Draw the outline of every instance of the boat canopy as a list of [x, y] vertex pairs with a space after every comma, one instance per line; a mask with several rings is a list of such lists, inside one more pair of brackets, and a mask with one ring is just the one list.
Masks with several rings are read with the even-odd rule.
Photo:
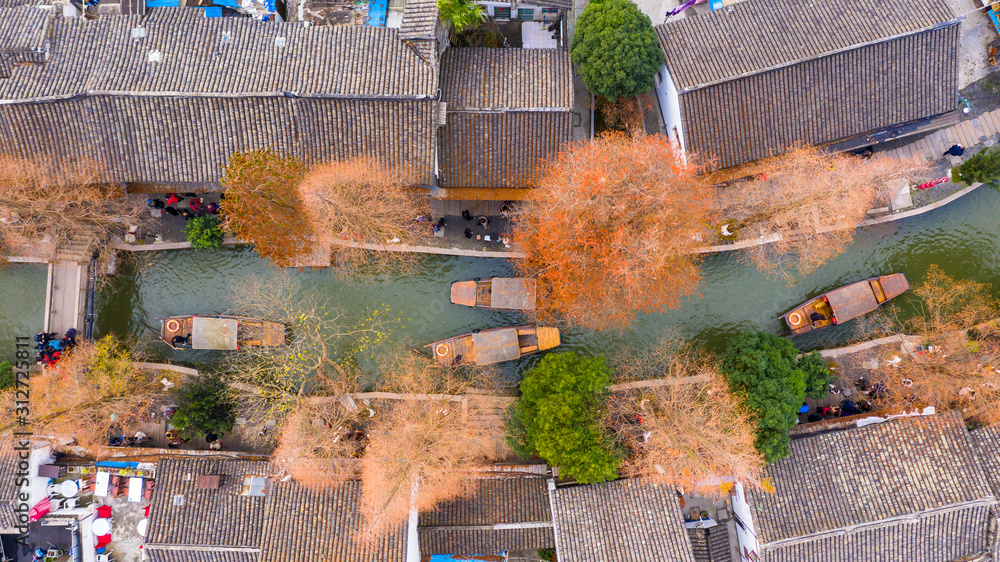
[[523, 278], [494, 278], [492, 282], [492, 298], [491, 307], [498, 309], [521, 310], [533, 310], [535, 305], [536, 280]]
[[451, 285], [451, 302], [455, 304], [463, 305], [472, 307], [476, 305], [476, 281], [466, 281], [462, 282], [456, 282]]
[[191, 348], [198, 349], [237, 350], [237, 335], [239, 322], [235, 319], [202, 317], [195, 316], [192, 320], [192, 335]]
[[516, 359], [521, 356], [516, 327], [476, 333], [472, 335], [474, 349], [477, 363], [481, 365], [494, 363]]

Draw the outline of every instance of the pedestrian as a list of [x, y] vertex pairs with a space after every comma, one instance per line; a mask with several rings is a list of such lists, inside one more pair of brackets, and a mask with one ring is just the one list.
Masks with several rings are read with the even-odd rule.
[[473, 235], [473, 231], [471, 229], [467, 228], [464, 231], [464, 235], [467, 239], [471, 239]]
[[508, 203], [510, 202], [504, 202], [501, 207], [500, 212], [502, 217], [507, 218], [509, 217], [511, 210], [509, 205]]
[[489, 219], [485, 216], [480, 216], [478, 219], [478, 223], [485, 231], [490, 223]]
[[78, 333], [75, 328], [69, 328], [65, 333], [64, 337], [69, 339], [70, 345], [72, 346], [76, 345], [76, 337]]
[[810, 320], [813, 322], [818, 322], [825, 321], [826, 317], [821, 313], [815, 311], [810, 314]]
[[187, 344], [187, 338], [181, 335], [177, 335], [172, 338], [171, 343], [172, 347], [176, 349], [183, 346]]
[[444, 217], [440, 217], [437, 222], [436, 220], [435, 226], [440, 227], [446, 226], [446, 222]]
[[470, 221], [473, 218], [471, 214], [468, 210], [463, 210], [461, 214], [461, 215], [466, 221]]
[[180, 214], [183, 218], [188, 219], [193, 218], [194, 214], [191, 210], [187, 209], [180, 209]]
[[965, 151], [964, 147], [959, 144], [953, 144], [942, 156], [952, 156], [959, 157], [963, 155]]
[[180, 196], [175, 193], [171, 193], [167, 195], [166, 204], [167, 206], [171, 206], [184, 200], [184, 198]]
[[157, 209], [162, 209], [166, 206], [163, 201], [159, 199], [149, 198], [151, 199], [147, 199], [147, 204], [150, 208]]
[[178, 210], [171, 206], [167, 206], [164, 210], [167, 214], [174, 216], [176, 216], [180, 214]]
[[213, 203], [209, 203], [206, 208], [206, 210], [209, 214], [218, 215], [220, 211], [219, 212], [219, 207], [217, 204]]
[[200, 198], [194, 198], [189, 201], [188, 206], [191, 211], [196, 213], [202, 210], [203, 204], [203, 200]]

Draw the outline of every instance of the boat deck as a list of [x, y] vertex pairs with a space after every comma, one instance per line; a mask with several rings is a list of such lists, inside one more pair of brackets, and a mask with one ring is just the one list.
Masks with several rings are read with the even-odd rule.
[[[179, 335], [185, 337], [192, 333], [192, 317], [174, 317], [163, 319], [162, 338], [169, 344], [174, 337]], [[179, 326], [175, 329], [171, 330], [175, 322]]]

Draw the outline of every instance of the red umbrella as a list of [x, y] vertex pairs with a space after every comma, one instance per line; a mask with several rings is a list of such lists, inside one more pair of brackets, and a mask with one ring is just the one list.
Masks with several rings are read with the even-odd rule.
[[29, 521], [34, 522], [39, 520], [51, 511], [51, 504], [50, 499], [46, 497], [29, 510]]
[[110, 534], [97, 537], [97, 541], [96, 546], [98, 548], [105, 546], [110, 543], [112, 539]]

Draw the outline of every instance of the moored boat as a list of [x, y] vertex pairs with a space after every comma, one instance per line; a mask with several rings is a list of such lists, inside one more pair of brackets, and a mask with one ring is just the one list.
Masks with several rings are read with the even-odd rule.
[[281, 323], [245, 317], [215, 315], [209, 316], [188, 315], [161, 318], [161, 339], [176, 348], [188, 346], [194, 349], [225, 350], [235, 350], [241, 347], [269, 347], [286, 345], [286, 326]]
[[478, 279], [471, 281], [453, 282], [451, 288], [451, 302], [460, 305], [497, 310], [524, 311], [530, 311], [535, 309], [536, 299], [536, 280], [529, 278], [492, 278], [483, 280]]
[[792, 336], [839, 324], [873, 311], [886, 302], [910, 289], [907, 279], [903, 273], [895, 273], [887, 276], [874, 277], [847, 285], [819, 295], [781, 316]]
[[520, 326], [507, 328], [495, 328], [448, 338], [428, 345], [435, 361], [440, 364], [447, 365], [466, 363], [485, 365], [516, 359], [522, 356], [556, 347], [560, 344], [559, 329], [552, 327]]

